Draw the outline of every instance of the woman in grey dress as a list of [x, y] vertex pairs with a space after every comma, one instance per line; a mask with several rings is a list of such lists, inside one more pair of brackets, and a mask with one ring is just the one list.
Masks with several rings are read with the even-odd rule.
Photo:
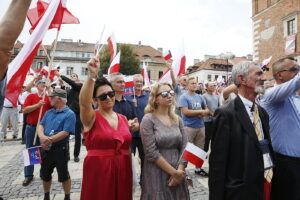
[[167, 83], [157, 83], [152, 89], [150, 94], [148, 103], [145, 109], [146, 114], [143, 118], [140, 129], [142, 142], [144, 147], [145, 157], [142, 180], [142, 189], [141, 200], [189, 200], [189, 195], [185, 177], [186, 177], [185, 172], [186, 162], [180, 159], [181, 154], [185, 147], [187, 142], [187, 138], [184, 132], [182, 120], [174, 113], [175, 107], [174, 92], [171, 85]]

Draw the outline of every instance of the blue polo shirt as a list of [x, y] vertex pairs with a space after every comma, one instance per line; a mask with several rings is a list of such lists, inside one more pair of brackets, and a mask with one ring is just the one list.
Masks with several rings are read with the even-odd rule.
[[[178, 107], [183, 108], [181, 107], [186, 107], [190, 110], [201, 110], [208, 106], [207, 105], [205, 100], [202, 96], [202, 95], [195, 94], [193, 95], [186, 93], [180, 97], [180, 98]], [[183, 122], [184, 122], [184, 126], [195, 128], [203, 128], [204, 126], [204, 119], [196, 116], [188, 116], [184, 115], [181, 111]]]
[[120, 114], [124, 115], [127, 119], [128, 120], [130, 120], [136, 118], [137, 116], [135, 108], [133, 102], [132, 102], [124, 97], [123, 95], [121, 101], [115, 100], [115, 104], [113, 108], [113, 111]]
[[[63, 131], [67, 132], [70, 134], [74, 134], [75, 132], [75, 128], [76, 118], [74, 113], [67, 105], [65, 108], [61, 110], [57, 110], [54, 108], [46, 112], [41, 122], [40, 123], [44, 128], [44, 132], [45, 136], [51, 136]], [[69, 137], [67, 137], [62, 140], [54, 143], [51, 145], [53, 146], [67, 142], [69, 139]]]
[[[135, 98], [137, 102], [137, 107], [135, 108], [139, 124], [142, 120], [144, 115], [144, 110], [148, 102], [150, 92], [148, 91], [142, 91], [142, 95], [139, 96], [131, 94], [129, 95], [125, 95], [125, 98], [131, 101], [133, 101], [135, 96]], [[132, 134], [134, 138], [135, 137], [140, 137], [139, 131], [137, 131]]]

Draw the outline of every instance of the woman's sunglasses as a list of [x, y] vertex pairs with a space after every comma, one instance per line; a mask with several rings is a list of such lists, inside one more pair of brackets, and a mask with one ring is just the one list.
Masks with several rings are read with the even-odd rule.
[[174, 96], [175, 94], [176, 93], [172, 90], [168, 91], [165, 91], [158, 94], [155, 96], [159, 96], [160, 95], [164, 98], [168, 97], [170, 94], [170, 96]]
[[109, 95], [110, 99], [111, 98], [115, 97], [115, 91], [111, 91], [109, 92], [108, 92], [104, 94], [97, 96], [96, 98], [100, 100], [101, 101], [105, 101]]

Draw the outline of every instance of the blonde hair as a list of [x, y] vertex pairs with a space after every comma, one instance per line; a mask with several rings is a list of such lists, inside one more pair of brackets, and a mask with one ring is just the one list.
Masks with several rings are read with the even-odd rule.
[[[149, 94], [149, 99], [146, 107], [145, 108], [145, 114], [150, 113], [154, 113], [155, 111], [158, 107], [155, 101], [157, 97], [158, 92], [160, 88], [161, 87], [165, 85], [168, 86], [173, 90], [173, 87], [168, 83], [156, 83], [151, 89], [150, 96]], [[178, 117], [175, 113], [175, 106], [176, 104], [175, 99], [174, 97], [172, 104], [168, 110], [168, 115], [173, 123], [178, 123]]]

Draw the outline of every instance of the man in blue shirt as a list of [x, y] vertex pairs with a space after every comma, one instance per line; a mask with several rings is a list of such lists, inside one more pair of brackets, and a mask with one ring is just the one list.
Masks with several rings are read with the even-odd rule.
[[[188, 137], [188, 141], [192, 143], [198, 147], [204, 150], [205, 138], [205, 129], [203, 117], [209, 114], [210, 112], [208, 108], [205, 100], [202, 96], [195, 93], [197, 86], [197, 82], [195, 77], [189, 77], [187, 82], [188, 92], [184, 94], [180, 97], [179, 104], [179, 108], [181, 108], [181, 112], [185, 128], [186, 133]], [[196, 168], [195, 174], [196, 173], [204, 176], [208, 176], [207, 172], [202, 169]]]
[[52, 181], [52, 174], [55, 167], [58, 174], [58, 181], [61, 182], [65, 193], [65, 200], [70, 200], [71, 181], [68, 169], [69, 153], [69, 134], [75, 134], [75, 128], [76, 118], [74, 112], [70, 110], [68, 106], [66, 106], [67, 100], [67, 94], [65, 90], [60, 89], [56, 89], [49, 95], [51, 106], [55, 107], [47, 112], [46, 113], [37, 128], [37, 132], [41, 142], [42, 146], [41, 157], [42, 155], [42, 161], [40, 173], [41, 178], [43, 181], [44, 196], [44, 200], [50, 200], [50, 189]]
[[[142, 90], [143, 84], [143, 78], [141, 74], [135, 74], [133, 78], [135, 94], [126, 95], [125, 98], [133, 102], [134, 102], [135, 107], [138, 120], [139, 125], [140, 124], [144, 115], [144, 110], [148, 102], [149, 95], [149, 91], [144, 91]], [[133, 138], [132, 139], [132, 151], [135, 156], [136, 151], [136, 147], [138, 149], [140, 160], [141, 158], [141, 171], [143, 167], [144, 157], [144, 153], [141, 139], [139, 131], [136, 131], [132, 133]]]
[[300, 200], [300, 172], [299, 174], [300, 166], [300, 112], [299, 108], [300, 100], [296, 94], [296, 93], [300, 88], [300, 82], [299, 67], [294, 58], [290, 57], [286, 57], [275, 62], [272, 67], [272, 72], [277, 85], [268, 89], [262, 97], [260, 101], [261, 106], [266, 109], [266, 110], [270, 116], [270, 132], [273, 146], [277, 159], [276, 168], [274, 171], [274, 176], [272, 182], [272, 187], [273, 199], [278, 200]]

